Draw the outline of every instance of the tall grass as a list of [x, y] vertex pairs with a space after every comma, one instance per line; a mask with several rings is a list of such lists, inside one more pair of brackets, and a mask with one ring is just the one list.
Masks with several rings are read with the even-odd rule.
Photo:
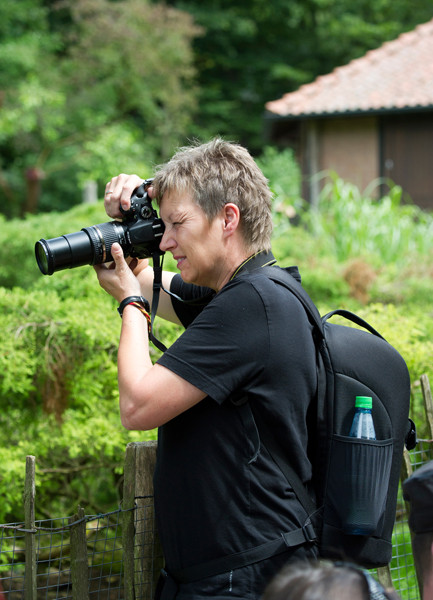
[[[340, 178], [336, 173], [324, 172], [316, 175], [322, 184], [318, 205], [313, 207], [301, 197], [301, 173], [293, 152], [289, 150], [279, 151], [273, 148], [266, 148], [258, 162], [269, 181], [274, 195], [273, 211], [274, 231], [274, 240], [284, 244], [282, 239], [301, 235], [300, 231], [294, 231], [294, 225], [301, 225], [313, 236], [316, 253], [326, 255], [340, 263], [360, 257], [377, 266], [407, 264], [410, 258], [415, 265], [421, 258], [424, 262], [433, 260], [433, 214], [403, 200], [403, 189], [391, 182], [378, 180], [373, 182], [363, 191], [353, 184]], [[377, 199], [377, 188], [382, 183], [386, 183], [389, 190], [386, 195]], [[287, 241], [287, 246], [292, 252], [296, 243]]]
[[412, 204], [402, 204], [402, 188], [394, 184], [386, 195], [378, 200], [371, 197], [372, 186], [364, 194], [354, 185], [334, 175], [329, 176], [321, 192], [317, 209], [312, 208], [303, 212], [302, 221], [310, 230], [315, 237], [320, 239], [340, 263], [350, 258], [362, 256], [367, 257], [377, 264], [399, 264], [407, 262], [408, 258], [420, 256], [426, 257], [433, 254], [433, 215]]
[[267, 178], [274, 197], [273, 208], [273, 216], [274, 230], [280, 235], [288, 231], [290, 227], [290, 220], [294, 218], [303, 208], [305, 203], [301, 196], [301, 186], [302, 178], [300, 170], [293, 151], [288, 148], [280, 151], [272, 147], [265, 147], [261, 156], [257, 161], [258, 164]]

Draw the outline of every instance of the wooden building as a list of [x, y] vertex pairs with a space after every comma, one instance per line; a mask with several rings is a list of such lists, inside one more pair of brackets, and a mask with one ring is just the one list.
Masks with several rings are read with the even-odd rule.
[[275, 144], [294, 148], [302, 169], [304, 184], [304, 197], [315, 203], [320, 185], [314, 175], [327, 170], [334, 171], [342, 178], [355, 184], [362, 190], [374, 181], [381, 180], [381, 188], [377, 188], [377, 194], [385, 193], [388, 180], [400, 185], [413, 202], [425, 208], [433, 209], [433, 20], [425, 23], [355, 60], [278, 99], [266, 104], [265, 122], [268, 140]]

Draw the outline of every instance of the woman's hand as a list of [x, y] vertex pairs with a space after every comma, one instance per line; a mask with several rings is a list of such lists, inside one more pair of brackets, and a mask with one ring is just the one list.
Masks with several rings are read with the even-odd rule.
[[111, 252], [114, 262], [94, 266], [98, 279], [99, 283], [104, 290], [116, 299], [119, 303], [125, 298], [129, 296], [138, 296], [142, 295], [140, 284], [136, 276], [147, 266], [147, 261], [138, 261], [132, 258], [129, 265], [125, 259], [120, 244], [114, 243], [111, 248]]
[[137, 175], [120, 174], [111, 179], [106, 185], [104, 199], [104, 204], [107, 215], [113, 218], [122, 218], [122, 214], [120, 211], [120, 206], [125, 210], [130, 209], [130, 198], [135, 189], [141, 185], [144, 180]]

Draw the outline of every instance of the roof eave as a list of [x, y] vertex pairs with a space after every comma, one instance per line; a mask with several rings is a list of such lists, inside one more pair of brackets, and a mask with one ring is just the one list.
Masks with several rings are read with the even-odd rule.
[[375, 116], [403, 114], [414, 113], [429, 112], [433, 111], [433, 104], [424, 106], [390, 107], [374, 108], [366, 110], [362, 109], [328, 112], [317, 112], [303, 113], [295, 115], [291, 114], [285, 115], [280, 115], [269, 111], [265, 111], [264, 118], [267, 121], [272, 121], [276, 122], [280, 121], [298, 121], [310, 119], [325, 119], [339, 117], [368, 116]]

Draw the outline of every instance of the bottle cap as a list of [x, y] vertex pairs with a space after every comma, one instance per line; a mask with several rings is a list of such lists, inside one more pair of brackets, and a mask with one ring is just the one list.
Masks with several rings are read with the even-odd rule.
[[358, 408], [372, 409], [372, 399], [371, 397], [361, 396], [356, 396], [355, 407]]

